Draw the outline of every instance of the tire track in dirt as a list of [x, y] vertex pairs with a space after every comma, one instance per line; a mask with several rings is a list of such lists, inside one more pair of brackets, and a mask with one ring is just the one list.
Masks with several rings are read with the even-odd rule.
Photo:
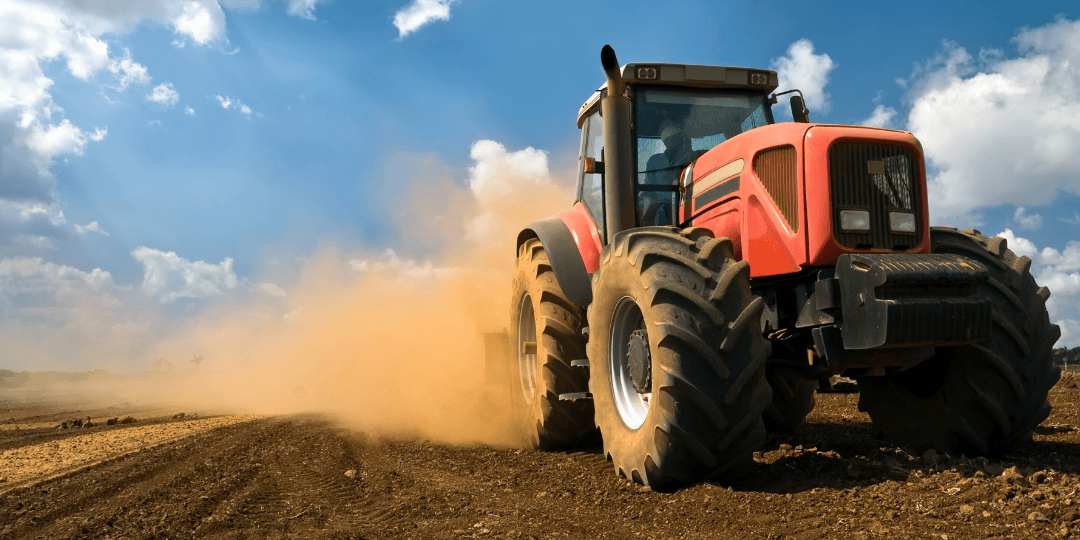
[[[185, 475], [207, 454], [219, 454], [243, 447], [241, 443], [247, 426], [241, 424], [195, 435], [159, 448], [134, 452], [81, 471], [76, 475], [67, 475], [32, 486], [10, 491], [0, 498], [0, 514], [7, 512], [16, 518], [12, 524], [0, 531], [5, 537], [22, 537], [32, 531], [47, 538], [68, 536], [72, 527], [63, 527], [51, 533], [49, 526], [55, 523], [61, 525], [75, 521], [92, 526], [96, 520], [103, 520], [109, 527], [126, 512], [129, 516], [134, 510], [157, 494], [156, 488], [168, 482], [189, 480], [191, 475]], [[32, 493], [39, 492], [44, 496], [45, 504], [24, 504], [22, 500]], [[93, 514], [87, 512], [87, 508], [96, 510]], [[102, 509], [101, 501], [107, 501]]]
[[203, 431], [251, 420], [256, 417], [224, 416], [161, 424], [118, 426], [110, 430], [75, 433], [54, 440], [21, 445], [0, 451], [0, 497], [10, 490], [32, 486], [43, 481], [73, 474], [81, 470], [117, 460], [134, 453], [145, 451], [183, 439]]

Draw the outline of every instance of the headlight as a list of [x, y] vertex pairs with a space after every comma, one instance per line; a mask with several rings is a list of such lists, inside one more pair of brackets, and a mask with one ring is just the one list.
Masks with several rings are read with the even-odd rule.
[[842, 229], [853, 231], [870, 231], [870, 213], [866, 210], [840, 210], [840, 225]]
[[909, 233], [915, 233], [916, 228], [915, 223], [915, 216], [913, 213], [897, 212], [889, 212], [889, 222], [890, 230], [894, 232]]

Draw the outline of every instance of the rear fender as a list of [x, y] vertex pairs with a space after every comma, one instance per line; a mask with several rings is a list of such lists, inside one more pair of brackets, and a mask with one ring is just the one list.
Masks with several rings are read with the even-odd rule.
[[544, 219], [531, 224], [519, 233], [516, 244], [517, 249], [529, 238], [537, 238], [543, 245], [559, 286], [571, 301], [580, 307], [584, 307], [590, 304], [592, 299], [591, 279], [581, 250], [585, 250], [587, 255], [592, 255], [592, 251], [596, 250], [591, 238], [578, 238], [582, 243], [581, 249], [569, 225], [564, 219], [565, 214]]

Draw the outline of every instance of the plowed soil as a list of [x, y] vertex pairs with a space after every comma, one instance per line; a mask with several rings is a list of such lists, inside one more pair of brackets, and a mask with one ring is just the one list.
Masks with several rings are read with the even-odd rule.
[[[145, 438], [147, 426], [157, 426], [165, 437], [103, 455], [68, 460], [62, 471], [48, 470], [0, 481], [0, 538], [432, 538], [1059, 538], [1080, 533], [1080, 378], [1066, 375], [1050, 395], [1054, 413], [1035, 433], [1035, 443], [996, 461], [930, 454], [913, 457], [874, 438], [867, 416], [857, 411], [857, 394], [821, 394], [807, 425], [791, 435], [771, 438], [756, 456], [756, 465], [744, 480], [731, 486], [702, 483], [671, 493], [657, 493], [617, 477], [599, 448], [557, 453], [483, 447], [455, 447], [418, 440], [377, 440], [336, 427], [330, 420], [316, 415], [260, 418], [216, 417], [194, 419], [144, 418], [137, 424], [58, 431], [47, 418], [7, 425], [0, 435], [0, 478], [18, 468], [10, 456], [51, 455], [83, 447], [74, 442], [108, 430], [112, 446], [125, 436]], [[34, 412], [25, 408], [15, 411], [27, 418]]]

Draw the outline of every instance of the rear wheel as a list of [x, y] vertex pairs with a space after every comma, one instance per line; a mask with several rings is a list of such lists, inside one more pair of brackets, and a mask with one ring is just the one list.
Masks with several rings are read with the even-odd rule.
[[989, 238], [974, 230], [959, 231], [949, 228], [932, 228], [931, 233], [931, 252], [961, 255], [979, 262], [988, 268], [991, 278], [978, 292], [992, 301], [992, 330], [990, 340], [976, 344], [952, 347], [938, 347], [934, 356], [906, 371], [859, 379], [860, 409], [869, 413], [875, 425], [896, 443], [971, 455], [996, 455], [1030, 440], [1033, 429], [1049, 415], [1048, 391], [1059, 379], [1059, 368], [1053, 363], [1052, 349], [1060, 334], [1059, 327], [1050, 323], [1045, 304], [1050, 290], [1038, 286], [1029, 272], [1030, 258], [1009, 252], [1004, 238]]
[[559, 394], [586, 393], [588, 385], [587, 372], [570, 366], [572, 360], [585, 358], [585, 341], [582, 335], [582, 310], [567, 298], [559, 286], [543, 246], [538, 239], [532, 238], [520, 245], [514, 281], [511, 311], [511, 391], [514, 407], [522, 418], [526, 437], [531, 447], [543, 449], [571, 448], [579, 445], [595, 434], [591, 404], [586, 400], [559, 400]]
[[748, 263], [734, 259], [730, 240], [713, 238], [706, 228], [649, 227], [618, 233], [602, 253], [600, 267], [594, 278], [594, 299], [589, 308], [590, 336], [588, 347], [596, 421], [603, 438], [604, 448], [618, 474], [659, 490], [708, 478], [727, 480], [745, 472], [752, 461], [752, 453], [766, 438], [761, 413], [770, 403], [770, 390], [764, 379], [765, 360], [771, 347], [759, 332], [762, 301], [750, 293]]

